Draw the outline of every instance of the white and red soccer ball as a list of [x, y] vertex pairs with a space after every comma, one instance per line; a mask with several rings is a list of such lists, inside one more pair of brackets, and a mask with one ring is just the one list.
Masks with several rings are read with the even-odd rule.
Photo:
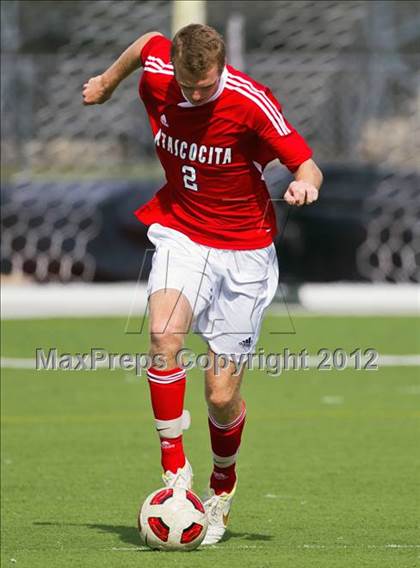
[[138, 516], [138, 527], [143, 542], [152, 549], [169, 550], [181, 550], [188, 551], [197, 548], [205, 537], [208, 524], [204, 507], [200, 499], [189, 489], [176, 488], [162, 488], [152, 493], [145, 499]]

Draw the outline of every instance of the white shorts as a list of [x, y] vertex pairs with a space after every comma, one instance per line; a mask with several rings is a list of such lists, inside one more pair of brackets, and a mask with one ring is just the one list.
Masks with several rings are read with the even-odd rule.
[[260, 332], [264, 311], [271, 302], [276, 292], [278, 283], [278, 266], [275, 248], [273, 244], [265, 248], [250, 250], [229, 250], [213, 248], [195, 243], [185, 235], [173, 229], [154, 223], [148, 228], [148, 238], [156, 247], [148, 282], [148, 296], [159, 289], [176, 289], [183, 293], [190, 302], [193, 312], [193, 331], [200, 334], [215, 354], [237, 355], [250, 353], [254, 351]]

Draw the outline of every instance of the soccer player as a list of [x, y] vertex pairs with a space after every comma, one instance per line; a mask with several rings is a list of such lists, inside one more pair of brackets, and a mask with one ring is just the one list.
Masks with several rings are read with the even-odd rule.
[[[268, 88], [226, 63], [224, 41], [217, 31], [207, 25], [191, 24], [178, 31], [172, 41], [158, 32], [150, 32], [137, 39], [103, 74], [90, 78], [83, 88], [84, 105], [101, 104], [108, 100], [121, 81], [138, 68], [143, 67], [139, 85], [139, 93], [148, 113], [157, 153], [166, 174], [166, 183], [148, 203], [135, 212], [139, 220], [149, 226], [148, 237], [156, 248], [148, 283], [151, 355], [163, 355], [167, 366], [163, 369], [155, 365], [147, 370], [156, 428], [160, 438], [163, 479], [167, 486], [192, 487], [192, 469], [184, 454], [182, 432], [188, 425], [188, 414], [183, 408], [186, 374], [178, 356], [186, 333], [191, 327], [206, 340], [212, 365], [205, 373], [205, 391], [214, 467], [210, 480], [210, 497], [204, 502], [210, 521], [204, 544], [216, 544], [223, 536], [237, 483], [235, 467], [247, 410], [239, 390], [245, 366], [235, 366], [235, 357], [252, 353], [257, 342], [264, 311], [273, 299], [278, 284], [278, 266], [273, 240], [276, 234], [275, 214], [263, 176], [265, 164], [277, 158], [295, 175], [283, 198], [291, 205], [300, 206], [316, 202], [323, 176], [312, 158], [312, 152], [304, 140], [283, 115], [281, 106]], [[218, 372], [215, 361], [224, 355], [222, 367]]]

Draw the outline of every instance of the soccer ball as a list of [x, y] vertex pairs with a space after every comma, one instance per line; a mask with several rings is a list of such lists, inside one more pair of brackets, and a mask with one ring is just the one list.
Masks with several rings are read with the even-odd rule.
[[138, 526], [143, 542], [152, 549], [169, 550], [181, 550], [188, 551], [197, 548], [204, 538], [207, 530], [208, 523], [204, 507], [200, 499], [191, 490], [176, 487], [174, 488], [162, 488], [152, 493], [145, 499], [138, 516]]

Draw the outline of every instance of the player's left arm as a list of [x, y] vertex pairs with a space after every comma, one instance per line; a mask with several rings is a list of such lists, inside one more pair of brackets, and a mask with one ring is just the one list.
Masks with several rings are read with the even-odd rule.
[[299, 206], [314, 203], [318, 198], [320, 188], [322, 184], [323, 178], [322, 172], [312, 159], [308, 159], [301, 164], [294, 172], [295, 179], [288, 187], [284, 195], [284, 199], [291, 205]]
[[111, 98], [114, 91], [123, 80], [136, 70], [142, 66], [141, 52], [147, 43], [156, 36], [163, 36], [160, 32], [153, 31], [143, 35], [131, 44], [105, 72], [100, 75], [92, 77], [83, 85], [82, 97], [84, 105], [102, 104]]

